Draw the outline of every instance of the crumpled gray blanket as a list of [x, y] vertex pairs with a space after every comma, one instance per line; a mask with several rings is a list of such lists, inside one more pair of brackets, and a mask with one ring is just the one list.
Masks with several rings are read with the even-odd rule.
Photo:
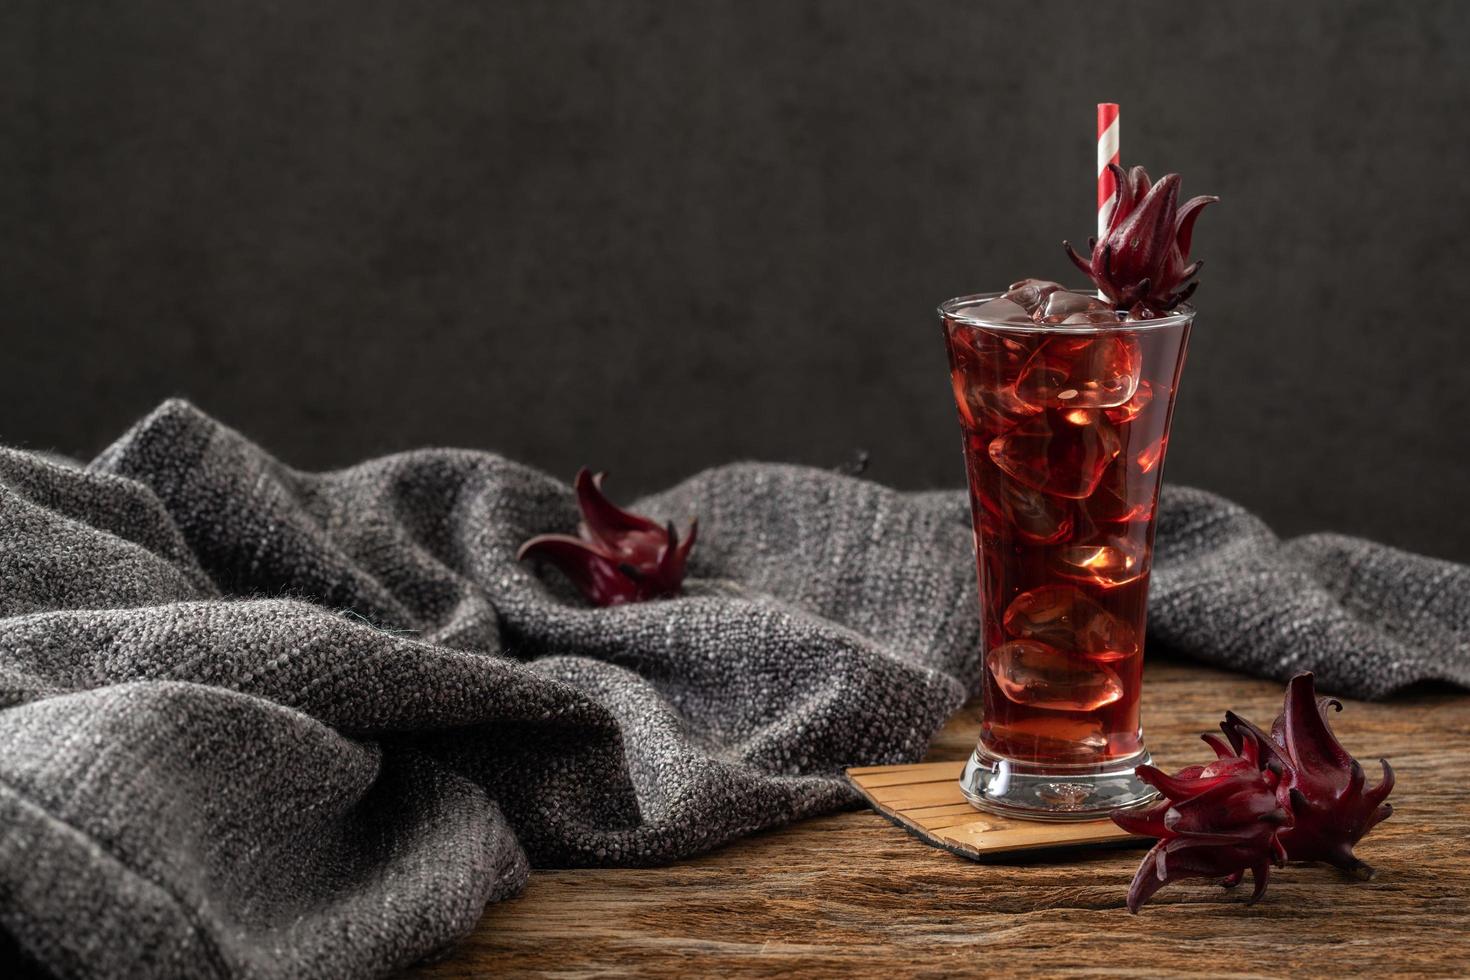
[[[532, 865], [644, 865], [670, 861], [753, 832], [851, 803], [842, 767], [913, 760], [978, 679], [976, 608], [968, 513], [963, 492], [904, 494], [843, 475], [786, 466], [745, 464], [717, 468], [633, 506], [658, 517], [702, 522], [683, 598], [603, 610], [588, 607], [556, 572], [516, 563], [515, 548], [531, 534], [575, 526], [573, 495], [563, 482], [491, 454], [453, 450], [416, 451], [321, 475], [294, 471], [183, 401], [163, 405], [85, 469], [17, 451], [0, 451], [0, 934], [0, 948], [60, 976], [382, 976], [436, 953], [473, 928], [485, 905], [517, 892]], [[1246, 511], [1206, 492], [1172, 487], [1160, 513], [1150, 642], [1201, 659], [1279, 678], [1309, 666], [1328, 691], [1376, 697], [1426, 677], [1470, 684], [1467, 568], [1329, 534], [1282, 543]]]

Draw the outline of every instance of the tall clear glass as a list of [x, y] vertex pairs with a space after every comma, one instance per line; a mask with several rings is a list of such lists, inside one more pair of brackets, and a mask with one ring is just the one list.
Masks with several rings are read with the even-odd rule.
[[1151, 800], [1156, 792], [1133, 775], [1134, 767], [1150, 762], [1139, 717], [1148, 583], [1158, 494], [1174, 399], [1194, 311], [1186, 306], [1165, 318], [1105, 325], [1052, 325], [986, 321], [975, 312], [999, 293], [954, 298], [939, 307], [950, 359], [952, 383], [962, 429], [976, 546], [984, 669], [982, 730], [960, 784], [968, 800], [981, 809], [1029, 819], [1090, 820]]

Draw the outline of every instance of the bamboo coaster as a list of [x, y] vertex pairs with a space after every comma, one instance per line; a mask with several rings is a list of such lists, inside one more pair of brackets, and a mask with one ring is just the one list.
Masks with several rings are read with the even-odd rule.
[[1127, 833], [1109, 820], [1074, 822], [1050, 822], [1018, 820], [978, 811], [965, 800], [958, 785], [965, 763], [960, 761], [852, 768], [846, 771], [849, 778], [876, 811], [925, 842], [976, 861], [1016, 852], [1088, 845], [1143, 845], [1151, 841]]

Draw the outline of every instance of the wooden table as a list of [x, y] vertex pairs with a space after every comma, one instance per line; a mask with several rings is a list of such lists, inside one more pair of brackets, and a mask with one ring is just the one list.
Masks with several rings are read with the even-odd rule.
[[[1094, 850], [1000, 864], [977, 864], [923, 845], [869, 810], [845, 812], [746, 839], [708, 855], [658, 869], [537, 871], [521, 897], [489, 908], [478, 928], [450, 959], [418, 972], [424, 978], [500, 975], [602, 976], [612, 974], [942, 976], [956, 973], [1098, 975], [1129, 971], [1152, 976], [1199, 974], [1233, 977], [1346, 974], [1470, 976], [1470, 695], [1433, 691], [1379, 704], [1348, 702], [1333, 727], [1373, 774], [1378, 755], [1389, 756], [1398, 774], [1393, 813], [1357, 850], [1379, 872], [1373, 882], [1351, 882], [1325, 866], [1279, 868], [1261, 904], [1244, 907], [1249, 883], [1232, 893], [1206, 882], [1171, 884], [1138, 916], [1127, 915], [1123, 898], [1143, 850]], [[1211, 757], [1196, 735], [1215, 726], [1227, 706], [1266, 726], [1278, 711], [1284, 686], [1181, 663], [1150, 662], [1143, 701], [1146, 730], [1157, 760], [1168, 770]], [[930, 759], [962, 758], [972, 746], [978, 718], [966, 708], [935, 738]]]

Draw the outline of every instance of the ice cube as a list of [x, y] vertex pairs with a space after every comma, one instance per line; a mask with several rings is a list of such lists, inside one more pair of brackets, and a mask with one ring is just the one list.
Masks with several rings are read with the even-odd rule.
[[1139, 380], [1135, 392], [1128, 400], [1117, 406], [1105, 409], [1105, 413], [1109, 420], [1118, 425], [1126, 424], [1134, 419], [1150, 405], [1153, 399], [1154, 391], [1153, 386], [1148, 380]]
[[1065, 503], [1012, 480], [1002, 478], [1001, 504], [1006, 521], [1025, 539], [1033, 543], [1048, 544], [1066, 539], [1072, 528], [1072, 513]]
[[1123, 696], [1122, 684], [1117, 674], [1104, 665], [1062, 652], [1042, 642], [1023, 639], [1008, 642], [991, 650], [987, 656], [987, 666], [1002, 694], [1014, 703], [1040, 709], [1066, 711], [1090, 711], [1117, 701]]
[[1167, 424], [1168, 401], [1165, 387], [1154, 388], [1147, 382], [1140, 382], [1137, 392], [1125, 405], [1101, 411], [1117, 425], [1123, 449], [1104, 475], [1097, 489], [1084, 505], [1093, 521], [1104, 523], [1121, 523], [1147, 521], [1153, 517], [1158, 484], [1157, 468], [1163, 452], [1164, 438], [1161, 431]]
[[1077, 588], [1064, 585], [1050, 585], [1024, 592], [1013, 600], [1004, 615], [1004, 626], [1012, 637], [1041, 641], [1061, 651], [1085, 654], [1090, 659], [1100, 661], [1120, 660], [1138, 653], [1138, 641], [1134, 629]]
[[1007, 324], [1005, 323], [1026, 324], [1033, 323], [1030, 311], [1021, 304], [1009, 298], [1003, 296], [978, 305], [962, 308], [960, 312], [967, 319], [990, 323]]
[[1107, 538], [1101, 543], [1068, 545], [1057, 548], [1052, 557], [1053, 570], [1062, 577], [1104, 588], [1112, 588], [1135, 581], [1145, 573], [1147, 566], [1144, 542], [1119, 536]]
[[[1094, 325], [1119, 323], [1123, 321], [1117, 314], [1110, 312], [1086, 311], [1071, 314], [1055, 322], [1061, 325]], [[1053, 321], [1047, 320], [1043, 323], [1052, 323]]]
[[1066, 501], [1051, 497], [1006, 476], [985, 455], [973, 456], [972, 480], [977, 486], [982, 504], [991, 520], [986, 522], [999, 534], [1009, 529], [1028, 542], [1039, 544], [1050, 544], [1065, 540], [1072, 530], [1073, 509]]
[[1001, 329], [990, 329], [953, 321], [949, 324], [948, 337], [953, 367], [964, 371], [969, 379], [998, 379], [1013, 383], [1019, 375], [1020, 370], [1033, 354], [1038, 342], [1033, 336]]
[[1032, 312], [1032, 318], [1036, 323], [1050, 324], [1120, 323], [1122, 319], [1108, 302], [1091, 295], [1066, 291], [1055, 291], [1045, 295], [1038, 306]]
[[952, 373], [952, 385], [962, 425], [968, 430], [993, 436], [1009, 430], [1027, 417], [1037, 414], [1040, 409], [1016, 396], [1014, 385], [998, 379], [990, 383], [967, 377], [962, 369], [956, 368]]
[[1138, 467], [1133, 456], [1121, 454], [1109, 466], [1097, 488], [1084, 505], [1092, 521], [1104, 523], [1128, 523], [1148, 520], [1153, 516], [1155, 505], [1156, 481]]
[[1051, 714], [1045, 716], [1017, 719], [1006, 722], [993, 722], [985, 727], [987, 743], [995, 746], [1004, 754], [1020, 757], [1043, 757], [1057, 761], [1083, 763], [1098, 761], [1111, 745], [1099, 721], [1091, 717]]
[[1019, 397], [1040, 407], [1073, 410], [1117, 407], [1129, 402], [1138, 390], [1141, 357], [1137, 341], [1132, 337], [1117, 333], [1055, 336], [1043, 342], [1023, 366], [1017, 381], [1016, 391]]
[[1076, 425], [1058, 413], [1045, 413], [1029, 419], [990, 442], [987, 453], [999, 468], [1024, 485], [1054, 496], [1079, 499], [1089, 496], [1096, 488], [1109, 464], [1120, 452], [1121, 444], [1116, 431], [1106, 420], [1100, 418], [1088, 424]]
[[1029, 318], [1047, 297], [1054, 292], [1062, 291], [1064, 287], [1054, 282], [1036, 279], [1024, 279], [1012, 284], [1002, 298], [1013, 302], [1024, 308]]

